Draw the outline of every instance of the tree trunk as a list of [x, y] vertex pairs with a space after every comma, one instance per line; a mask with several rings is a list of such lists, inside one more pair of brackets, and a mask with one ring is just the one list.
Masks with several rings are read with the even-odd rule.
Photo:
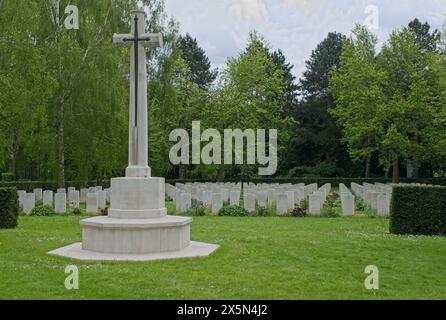
[[218, 173], [218, 180], [219, 182], [223, 182], [226, 174], [225, 173], [225, 167], [224, 165], [220, 165]]
[[397, 154], [395, 153], [394, 152], [392, 156], [393, 166], [393, 173], [392, 182], [395, 183], [399, 183], [400, 176], [399, 169], [399, 159]]
[[56, 14], [57, 12], [56, 21], [56, 41], [58, 48], [58, 79], [59, 83], [58, 110], [58, 114], [57, 118], [58, 120], [57, 137], [58, 149], [58, 184], [59, 188], [65, 188], [65, 172], [64, 167], [65, 163], [64, 134], [64, 105], [62, 79], [63, 81], [62, 74], [61, 47], [59, 38], [61, 30], [60, 22], [58, 18], [59, 8], [59, 0], [56, 0]]
[[63, 105], [60, 105], [60, 114], [62, 114], [62, 118], [59, 118], [59, 125], [57, 138], [58, 140], [58, 184], [59, 188], [65, 188], [65, 175], [64, 166], [65, 162], [64, 153], [64, 134], [63, 113]]
[[182, 180], [187, 178], [187, 165], [181, 164], [179, 166], [179, 173], [178, 175], [180, 180]]
[[371, 166], [371, 155], [368, 155], [366, 161], [366, 167], [365, 176], [366, 178], [370, 178]]
[[413, 177], [414, 179], [418, 179], [419, 177], [419, 166], [417, 165], [416, 164], [413, 168]]

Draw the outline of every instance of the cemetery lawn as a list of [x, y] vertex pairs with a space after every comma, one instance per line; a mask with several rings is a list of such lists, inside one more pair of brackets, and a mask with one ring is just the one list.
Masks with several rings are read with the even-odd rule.
[[[247, 218], [195, 217], [192, 227], [192, 240], [218, 244], [221, 248], [210, 257], [167, 261], [126, 263], [108, 262], [83, 262], [47, 255], [49, 251], [81, 240], [81, 230], [78, 221], [84, 217], [20, 217], [19, 228], [15, 230], [0, 230], [0, 299], [446, 299], [446, 238], [434, 237], [394, 236], [388, 234], [388, 220], [356, 217], [331, 219], [309, 218], [251, 217]], [[364, 270], [367, 265], [377, 265], [380, 272], [380, 289], [374, 292], [364, 289]], [[80, 274], [80, 290], [65, 290], [65, 267], [70, 264], [78, 266]]]

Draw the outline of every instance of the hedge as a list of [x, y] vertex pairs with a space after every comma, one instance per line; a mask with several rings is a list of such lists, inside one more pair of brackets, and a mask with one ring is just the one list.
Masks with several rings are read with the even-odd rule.
[[0, 229], [16, 228], [18, 224], [19, 206], [17, 190], [16, 188], [0, 188]]
[[[280, 184], [289, 183], [296, 184], [303, 183], [307, 184], [316, 183], [321, 186], [327, 183], [337, 186], [341, 183], [348, 185], [353, 182], [359, 184], [368, 183], [373, 184], [378, 182], [386, 184], [392, 182], [392, 179], [378, 178], [329, 178], [307, 177], [302, 177], [300, 178], [263, 178], [241, 179], [225, 179], [224, 182], [250, 182], [258, 184], [261, 183], [282, 183]], [[441, 185], [446, 186], [446, 178], [419, 178], [417, 179], [400, 179], [400, 183], [413, 183], [424, 184]], [[166, 182], [172, 184], [179, 183], [202, 182], [222, 182], [217, 180], [193, 179], [166, 179]]]
[[[328, 178], [306, 177], [300, 178], [263, 178], [241, 179], [225, 179], [224, 182], [250, 182], [258, 184], [259, 183], [290, 183], [294, 184], [303, 183], [307, 184], [316, 183], [321, 186], [327, 183], [337, 186], [341, 183], [348, 185], [352, 182], [359, 184], [365, 183], [369, 183], [373, 184], [377, 182], [384, 183], [391, 183], [391, 179], [379, 178]], [[0, 187], [15, 187], [19, 190], [24, 190], [28, 192], [33, 192], [34, 189], [39, 188], [46, 190], [51, 190], [56, 191], [58, 187], [58, 183], [55, 181], [14, 181], [10, 182], [0, 182]], [[104, 180], [100, 182], [94, 181], [68, 181], [65, 183], [66, 187], [75, 187], [78, 189], [100, 185], [104, 188], [110, 188], [110, 180]], [[442, 178], [421, 178], [419, 179], [401, 179], [400, 183], [416, 183], [423, 184], [442, 185], [446, 186], [446, 179]], [[201, 182], [222, 182], [217, 180], [195, 179], [166, 179], [166, 182], [174, 185], [176, 183]]]
[[[0, 182], [0, 187], [7, 188], [14, 187], [18, 190], [23, 190], [29, 192], [33, 192], [34, 189], [40, 188], [44, 190], [51, 190], [56, 191], [58, 188], [58, 183], [55, 181], [12, 181], [10, 182]], [[104, 180], [99, 183], [96, 181], [83, 182], [81, 181], [66, 181], [66, 187], [75, 187], [78, 189], [89, 187], [98, 186], [103, 186], [103, 188], [109, 188], [110, 184], [110, 180]]]
[[395, 186], [393, 190], [390, 219], [390, 232], [394, 234], [433, 235], [446, 235], [446, 187], [440, 186]]

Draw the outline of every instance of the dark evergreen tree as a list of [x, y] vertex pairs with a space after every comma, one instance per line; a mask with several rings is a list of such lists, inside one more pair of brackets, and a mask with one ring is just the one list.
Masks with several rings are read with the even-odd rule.
[[408, 27], [411, 32], [415, 35], [415, 40], [422, 50], [429, 52], [436, 52], [441, 36], [440, 32], [436, 28], [432, 33], [430, 32], [431, 26], [427, 21], [423, 25], [417, 18], [409, 23]]
[[189, 80], [196, 84], [201, 89], [208, 88], [217, 77], [217, 70], [211, 70], [211, 64], [203, 49], [198, 46], [197, 40], [188, 34], [184, 35], [186, 36], [181, 36], [179, 40], [179, 48], [182, 53], [182, 57], [190, 69], [188, 75]]
[[[286, 162], [289, 169], [294, 168], [295, 175], [311, 173], [326, 176], [347, 175], [355, 174], [352, 170], [353, 166], [348, 156], [346, 146], [341, 143], [342, 134], [328, 110], [334, 106], [333, 98], [329, 95], [329, 80], [330, 72], [339, 65], [340, 57], [345, 36], [338, 33], [329, 33], [327, 37], [322, 41], [312, 53], [310, 58], [306, 63], [307, 69], [304, 73], [299, 85], [301, 100], [293, 110], [293, 116], [297, 123], [290, 145]], [[301, 171], [296, 167], [301, 167]]]

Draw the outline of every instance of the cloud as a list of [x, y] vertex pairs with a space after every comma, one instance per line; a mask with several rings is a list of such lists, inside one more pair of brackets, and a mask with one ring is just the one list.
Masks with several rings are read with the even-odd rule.
[[253, 20], [258, 23], [266, 21], [268, 17], [268, 11], [264, 0], [232, 0], [229, 8], [229, 12], [234, 15], [240, 18], [244, 19]]
[[295, 66], [292, 72], [299, 78], [305, 69], [305, 62], [309, 57], [313, 49], [327, 36], [328, 32], [336, 31], [348, 35], [355, 24], [364, 24], [368, 15], [365, 11], [366, 6], [375, 5], [379, 10], [379, 29], [375, 31], [381, 44], [386, 41], [390, 32], [405, 26], [416, 17], [423, 21], [427, 21], [435, 28], [440, 28], [445, 19], [446, 7], [446, 0], [292, 0], [166, 0], [167, 12], [179, 20], [182, 34], [188, 32], [197, 39], [199, 43], [206, 51], [214, 67], [224, 65], [227, 58], [234, 57], [245, 47], [249, 31], [254, 29], [261, 33], [269, 42], [273, 49], [281, 48], [288, 60]]

